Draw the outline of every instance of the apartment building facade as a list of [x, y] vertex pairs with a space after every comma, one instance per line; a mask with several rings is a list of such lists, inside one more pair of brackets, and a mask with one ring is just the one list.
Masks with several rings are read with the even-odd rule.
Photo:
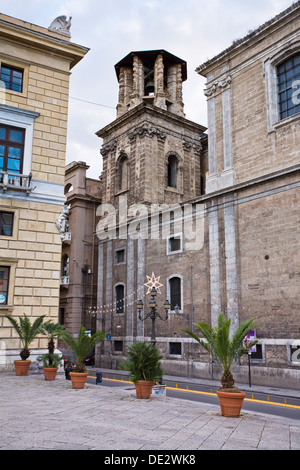
[[[70, 42], [70, 25], [63, 16], [53, 21], [48, 29], [1, 14], [0, 19], [0, 183], [0, 319], [1, 369], [11, 368], [14, 359], [19, 357], [19, 341], [4, 315], [16, 318], [26, 313], [32, 321], [40, 315], [45, 315], [48, 320], [58, 321], [62, 241], [56, 223], [62, 211], [65, 200], [64, 190], [69, 84], [71, 69], [89, 52], [87, 48]], [[46, 339], [39, 338], [31, 346], [33, 356], [46, 346]]]

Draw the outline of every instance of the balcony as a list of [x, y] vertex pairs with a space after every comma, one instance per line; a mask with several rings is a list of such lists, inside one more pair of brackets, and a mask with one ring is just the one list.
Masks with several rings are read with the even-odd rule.
[[8, 172], [0, 171], [0, 188], [4, 192], [11, 190], [24, 192], [28, 195], [32, 190], [31, 185], [31, 181], [32, 177], [31, 172], [29, 175], [17, 174], [12, 172]]

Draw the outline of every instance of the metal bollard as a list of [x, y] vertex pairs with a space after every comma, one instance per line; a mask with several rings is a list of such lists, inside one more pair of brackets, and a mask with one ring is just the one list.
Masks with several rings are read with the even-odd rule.
[[96, 372], [96, 384], [102, 383], [102, 373], [100, 372]]

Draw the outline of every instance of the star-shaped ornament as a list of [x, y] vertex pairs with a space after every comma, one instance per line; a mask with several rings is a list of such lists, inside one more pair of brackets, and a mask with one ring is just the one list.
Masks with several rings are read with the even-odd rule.
[[157, 277], [156, 278], [154, 273], [152, 273], [152, 276], [147, 276], [148, 282], [144, 284], [148, 289], [147, 294], [151, 293], [153, 286], [159, 294], [161, 294], [160, 287], [161, 287], [164, 285], [159, 282], [160, 276]]

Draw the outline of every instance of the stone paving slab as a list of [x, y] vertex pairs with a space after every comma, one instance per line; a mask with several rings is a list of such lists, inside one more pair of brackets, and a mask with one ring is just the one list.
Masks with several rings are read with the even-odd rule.
[[226, 450], [300, 450], [300, 421], [279, 418], [274, 416], [244, 412], [240, 418], [226, 418], [221, 416], [219, 406], [179, 399], [154, 397], [149, 400], [137, 400], [133, 388], [87, 384], [83, 390], [72, 390], [70, 381], [66, 381], [62, 375], [52, 382], [46, 382], [43, 376], [34, 376], [18, 377], [11, 373], [2, 373], [0, 377], [0, 450], [50, 450], [167, 451]]

